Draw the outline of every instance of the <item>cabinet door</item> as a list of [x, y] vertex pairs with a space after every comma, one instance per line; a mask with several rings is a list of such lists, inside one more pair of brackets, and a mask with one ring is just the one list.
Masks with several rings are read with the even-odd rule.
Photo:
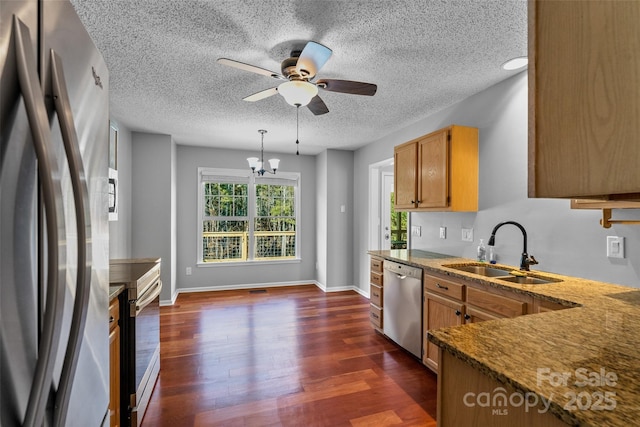
[[559, 197], [564, 198], [615, 195], [619, 198], [638, 199], [640, 191], [640, 145], [637, 138], [640, 133], [639, 111], [640, 107], [640, 64], [637, 53], [640, 49], [640, 1], [530, 1], [529, 6], [529, 118], [529, 197]]
[[116, 322], [115, 327], [110, 328], [109, 338], [110, 360], [110, 400], [109, 404], [110, 422], [110, 427], [115, 427], [120, 426], [120, 406], [120, 329]]
[[[425, 296], [423, 320], [425, 333], [428, 331], [462, 324], [464, 313], [464, 306], [462, 302], [452, 300], [426, 291]], [[438, 368], [438, 357], [439, 347], [431, 342], [427, 339], [424, 339], [423, 363], [436, 372]]]
[[417, 176], [417, 143], [414, 141], [394, 147], [394, 182], [395, 204], [395, 210], [404, 210], [416, 208]]
[[449, 189], [448, 164], [449, 155], [448, 130], [444, 130], [440, 132], [432, 134], [418, 141], [418, 169], [419, 173], [418, 184], [418, 207], [427, 208], [446, 208], [448, 204]]

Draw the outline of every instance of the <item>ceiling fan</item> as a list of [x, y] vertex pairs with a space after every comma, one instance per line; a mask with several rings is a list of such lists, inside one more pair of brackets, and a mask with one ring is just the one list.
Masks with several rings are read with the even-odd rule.
[[372, 96], [376, 93], [377, 88], [375, 84], [346, 80], [328, 79], [313, 80], [318, 72], [328, 60], [332, 53], [331, 49], [310, 40], [301, 51], [291, 51], [291, 57], [281, 62], [281, 73], [274, 72], [266, 69], [225, 58], [219, 58], [217, 62], [224, 65], [267, 76], [284, 82], [275, 87], [261, 91], [243, 98], [246, 101], [254, 102], [279, 93], [283, 96], [288, 103], [297, 107], [307, 106], [314, 115], [320, 115], [330, 112], [324, 102], [318, 95], [318, 88], [328, 91], [342, 93]]

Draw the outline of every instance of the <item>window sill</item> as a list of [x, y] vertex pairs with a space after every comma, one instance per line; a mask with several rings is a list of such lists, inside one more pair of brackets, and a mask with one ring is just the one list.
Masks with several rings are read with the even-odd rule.
[[200, 262], [196, 263], [196, 267], [202, 267], [206, 268], [213, 267], [239, 267], [251, 265], [264, 265], [287, 264], [299, 263], [302, 261], [301, 258], [291, 258], [293, 259], [275, 260], [256, 260], [224, 262], [205, 262], [207, 263]]

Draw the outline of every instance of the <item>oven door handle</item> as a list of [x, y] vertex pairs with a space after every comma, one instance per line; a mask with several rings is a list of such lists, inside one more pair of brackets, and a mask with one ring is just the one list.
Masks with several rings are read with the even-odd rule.
[[132, 316], [136, 316], [160, 294], [162, 289], [162, 281], [158, 280], [145, 294], [135, 301], [135, 310]]

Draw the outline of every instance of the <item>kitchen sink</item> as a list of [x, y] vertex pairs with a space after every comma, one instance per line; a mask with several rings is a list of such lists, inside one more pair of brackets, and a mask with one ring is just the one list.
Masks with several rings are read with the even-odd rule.
[[508, 277], [498, 277], [499, 280], [507, 281], [512, 283], [523, 284], [543, 284], [559, 282], [561, 280], [548, 278], [543, 279], [538, 277], [526, 276], [517, 276], [511, 275]]
[[526, 284], [530, 285], [560, 282], [562, 280], [548, 277], [540, 277], [525, 275], [510, 274], [513, 269], [504, 269], [485, 265], [471, 264], [469, 265], [444, 265], [442, 266], [457, 270], [475, 274], [486, 277], [517, 284]]
[[476, 274], [487, 277], [509, 276], [509, 270], [500, 269], [483, 265], [471, 265], [453, 266], [449, 266], [443, 265], [453, 269], [471, 273]]

